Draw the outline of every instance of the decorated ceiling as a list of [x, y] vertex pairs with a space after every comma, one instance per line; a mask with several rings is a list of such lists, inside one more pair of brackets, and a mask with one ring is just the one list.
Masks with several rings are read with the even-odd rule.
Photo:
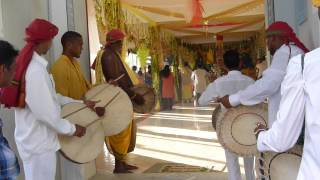
[[264, 13], [264, 0], [120, 0], [122, 7], [132, 14], [133, 14], [143, 22], [150, 24], [159, 26], [163, 30], [173, 33], [177, 37], [182, 39], [187, 42], [194, 43], [205, 43], [214, 42], [216, 34], [223, 35], [225, 41], [240, 41], [245, 39], [264, 29], [265, 16]]

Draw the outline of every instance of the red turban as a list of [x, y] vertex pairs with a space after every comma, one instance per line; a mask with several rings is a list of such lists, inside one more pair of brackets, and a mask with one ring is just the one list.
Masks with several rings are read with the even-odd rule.
[[24, 108], [25, 104], [25, 79], [24, 77], [28, 66], [32, 58], [35, 46], [40, 43], [53, 39], [58, 33], [58, 28], [53, 24], [45, 20], [41, 19], [35, 19], [25, 30], [25, 35], [26, 35], [25, 39], [26, 43], [25, 47], [22, 49], [16, 59], [16, 69], [14, 77], [12, 83], [9, 87], [3, 88], [1, 90], [0, 102], [7, 107], [17, 107]]
[[287, 43], [292, 42], [306, 53], [310, 51], [305, 47], [305, 46], [297, 37], [293, 30], [286, 22], [278, 21], [273, 23], [268, 27], [267, 31], [267, 35], [278, 35], [288, 37], [289, 41], [289, 42]]
[[107, 34], [106, 41], [107, 39], [107, 46], [108, 46], [117, 41], [122, 40], [124, 39], [125, 35], [121, 30], [118, 29], [114, 29], [110, 31]]
[[[107, 40], [106, 46], [109, 46], [114, 43], [120, 40], [123, 40], [125, 36], [125, 35], [121, 30], [117, 29], [113, 29], [107, 33], [106, 36], [106, 42]], [[91, 66], [91, 67], [94, 71], [96, 67], [96, 59]]]

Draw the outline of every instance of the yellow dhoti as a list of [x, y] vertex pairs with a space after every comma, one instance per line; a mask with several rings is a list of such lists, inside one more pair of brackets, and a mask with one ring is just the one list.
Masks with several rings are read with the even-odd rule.
[[106, 137], [105, 141], [108, 146], [109, 151], [112, 151], [113, 155], [119, 160], [123, 160], [128, 153], [134, 149], [136, 136], [135, 124], [133, 120], [126, 129], [119, 134], [113, 136], [107, 137]]

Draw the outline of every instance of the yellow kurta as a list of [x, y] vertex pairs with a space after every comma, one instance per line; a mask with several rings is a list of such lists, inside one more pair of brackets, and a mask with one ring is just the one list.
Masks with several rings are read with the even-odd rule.
[[63, 55], [61, 55], [59, 59], [52, 65], [51, 70], [52, 75], [55, 82], [55, 86], [57, 93], [58, 93], [65, 96], [80, 100], [84, 97], [85, 93], [89, 90], [91, 86], [89, 82], [87, 82], [83, 75], [83, 73], [80, 66], [79, 61], [74, 59], [70, 60], [67, 56]]
[[[113, 136], [107, 137], [106, 137], [105, 141], [108, 146], [112, 151], [116, 159], [121, 160], [123, 160], [127, 154], [129, 152], [133, 151], [135, 144], [136, 130], [136, 126], [134, 121], [133, 120], [125, 130], [124, 130], [119, 134]], [[96, 80], [96, 85], [100, 84], [105, 82], [104, 74], [103, 74], [101, 61], [104, 50], [100, 50], [96, 58], [95, 70]], [[133, 84], [137, 84], [139, 82], [138, 81], [135, 75], [131, 70], [127, 64], [122, 60], [122, 62]]]

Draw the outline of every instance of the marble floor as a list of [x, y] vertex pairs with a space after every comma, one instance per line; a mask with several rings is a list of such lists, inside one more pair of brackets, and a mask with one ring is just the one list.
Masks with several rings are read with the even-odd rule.
[[[194, 107], [190, 104], [185, 105], [176, 105], [172, 111], [157, 112], [150, 115], [136, 115], [136, 119], [138, 127], [137, 136], [137, 142], [135, 151], [129, 154], [127, 158], [128, 163], [140, 167], [133, 174], [113, 175], [112, 171], [114, 167], [114, 161], [113, 156], [109, 154], [107, 149], [100, 155], [96, 162], [98, 175], [93, 178], [94, 180], [106, 179], [118, 180], [153, 179], [175, 180], [186, 179], [194, 180], [199, 179], [215, 179], [219, 180], [227, 179], [227, 172], [225, 162], [225, 156], [224, 151], [217, 139], [216, 133], [212, 127], [211, 120], [211, 114], [214, 107]], [[148, 169], [158, 163], [179, 163], [183, 164], [203, 167], [211, 170], [214, 172], [190, 173], [143, 173]], [[241, 159], [240, 164], [243, 166]]]

